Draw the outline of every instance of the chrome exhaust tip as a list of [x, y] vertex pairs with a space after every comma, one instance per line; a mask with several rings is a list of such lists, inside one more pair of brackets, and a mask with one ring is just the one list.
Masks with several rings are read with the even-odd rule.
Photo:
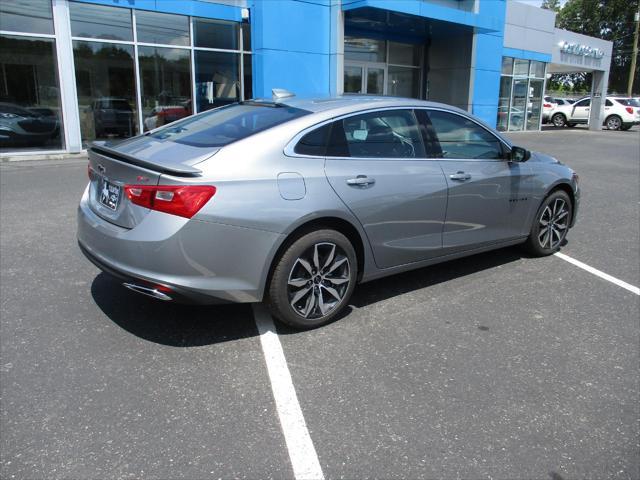
[[138, 293], [152, 297], [164, 301], [171, 301], [172, 297], [163, 292], [162, 292], [155, 288], [146, 287], [139, 285], [128, 283], [123, 283], [123, 286], [129, 289]]

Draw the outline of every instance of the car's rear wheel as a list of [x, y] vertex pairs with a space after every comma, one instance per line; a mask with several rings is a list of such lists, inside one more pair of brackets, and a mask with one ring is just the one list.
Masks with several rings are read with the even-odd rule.
[[268, 290], [268, 305], [273, 315], [281, 321], [295, 328], [302, 329], [313, 328], [327, 323], [334, 319], [346, 305], [355, 287], [357, 276], [357, 257], [351, 242], [342, 234], [334, 230], [324, 229], [308, 233], [292, 242], [277, 261], [271, 279]]
[[561, 113], [557, 113], [553, 115], [552, 119], [552, 123], [557, 127], [563, 127], [566, 125], [567, 121], [565, 115]]
[[543, 201], [538, 210], [532, 226], [530, 234], [525, 244], [525, 248], [532, 254], [538, 256], [544, 256], [552, 254], [559, 250], [564, 242], [569, 229], [572, 216], [572, 203], [567, 193], [562, 190], [556, 190]]
[[620, 130], [622, 126], [622, 121], [620, 117], [616, 115], [611, 115], [605, 120], [605, 124], [608, 130]]

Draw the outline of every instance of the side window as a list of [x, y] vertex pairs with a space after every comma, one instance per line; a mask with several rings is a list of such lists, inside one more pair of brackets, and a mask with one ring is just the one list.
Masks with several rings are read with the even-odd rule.
[[589, 107], [590, 105], [590, 101], [592, 101], [588, 98], [587, 98], [576, 103], [575, 106], [578, 107]]
[[605, 105], [606, 107], [610, 107], [614, 105], [613, 104], [609, 99], [606, 99]]
[[[348, 153], [350, 157], [371, 158], [425, 158], [424, 146], [416, 118], [412, 110], [387, 110], [358, 115], [346, 118], [335, 123], [342, 123]], [[332, 138], [331, 145], [338, 141], [338, 138]], [[334, 127], [336, 135], [340, 133], [338, 129]]]
[[439, 142], [442, 152], [441, 158], [462, 159], [503, 159], [503, 151], [501, 143], [496, 136], [474, 122], [460, 115], [435, 110], [428, 112], [429, 119]]
[[294, 153], [314, 156], [325, 156], [331, 128], [331, 124], [327, 124], [312, 131], [303, 136], [296, 145], [294, 149]]

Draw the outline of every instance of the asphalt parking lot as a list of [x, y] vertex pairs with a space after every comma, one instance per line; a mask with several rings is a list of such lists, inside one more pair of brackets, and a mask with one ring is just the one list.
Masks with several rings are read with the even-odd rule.
[[[269, 337], [255, 323], [262, 311], [249, 305], [190, 307], [167, 305], [125, 290], [84, 259], [75, 242], [75, 208], [86, 182], [85, 161], [3, 163], [0, 167], [0, 350], [0, 478], [294, 478], [293, 458], [319, 466], [306, 472], [330, 478], [481, 478], [509, 479], [640, 478], [640, 305], [638, 295], [555, 256], [539, 259], [525, 257], [518, 248], [504, 249], [360, 285], [347, 315], [333, 324], [301, 334], [278, 326], [278, 335]], [[637, 127], [627, 132], [590, 132], [580, 129], [513, 134], [514, 143], [556, 156], [580, 172], [583, 197], [579, 220], [562, 252], [635, 287], [640, 286], [640, 137]], [[286, 427], [287, 413], [273, 395], [289, 386], [296, 391], [285, 406], [298, 405], [305, 422]], [[273, 368], [272, 345], [281, 346], [291, 384]], [[302, 450], [288, 427], [307, 435], [313, 448]]]

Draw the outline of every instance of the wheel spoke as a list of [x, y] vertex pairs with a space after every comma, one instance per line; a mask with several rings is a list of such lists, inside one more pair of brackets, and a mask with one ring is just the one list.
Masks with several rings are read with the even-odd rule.
[[539, 232], [539, 238], [543, 236], [548, 230], [548, 227], [546, 227], [542, 229]]
[[341, 300], [341, 297], [335, 289], [331, 287], [323, 286], [324, 289], [339, 301]]
[[[312, 268], [309, 262], [302, 258], [298, 258], [297, 261], [308, 273], [310, 277], [312, 274]], [[295, 269], [295, 264], [294, 267]]]
[[556, 222], [560, 220], [568, 215], [568, 211], [567, 210], [563, 210], [556, 216], [554, 220], [556, 221]]
[[315, 307], [316, 305], [316, 296], [314, 292], [312, 292], [307, 301], [303, 314], [305, 318], [309, 316]]
[[547, 229], [543, 235], [543, 237], [540, 242], [542, 247], [545, 248], [546, 248], [546, 246], [549, 241], [550, 233], [549, 229]]
[[317, 292], [318, 305], [321, 313], [322, 315], [326, 314], [329, 309], [330, 311], [330, 305], [326, 305], [324, 302], [323, 295], [321, 289]]
[[304, 287], [310, 279], [298, 278], [294, 278], [296, 279], [289, 279], [288, 284], [294, 287], [299, 288]]
[[314, 246], [313, 261], [313, 265], [317, 271], [320, 269], [319, 260], [318, 244], [315, 244]]
[[334, 271], [342, 265], [347, 261], [347, 258], [346, 257], [342, 257], [342, 258], [335, 261], [328, 270], [327, 273], [328, 274]]
[[336, 247], [334, 244], [331, 244], [331, 250], [322, 268], [325, 269], [332, 263], [334, 258]]
[[346, 276], [348, 277], [325, 277], [325, 279], [335, 285], [341, 285], [348, 282], [350, 277]]
[[293, 308], [296, 309], [295, 304], [298, 302], [306, 295], [312, 290], [312, 287], [308, 287], [300, 290], [295, 293], [290, 303]]
[[555, 227], [556, 229], [561, 230], [566, 230], [567, 228], [567, 226], [562, 224], [556, 224]]

